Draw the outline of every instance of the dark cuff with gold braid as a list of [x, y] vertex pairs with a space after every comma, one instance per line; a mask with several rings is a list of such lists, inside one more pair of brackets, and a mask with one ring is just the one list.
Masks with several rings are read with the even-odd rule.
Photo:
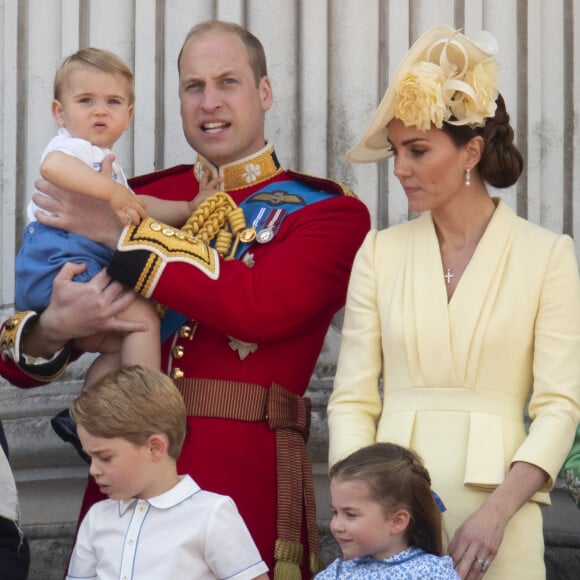
[[21, 348], [23, 338], [38, 318], [38, 314], [33, 311], [25, 311], [16, 313], [6, 321], [0, 335], [0, 351], [3, 360], [12, 360], [24, 373], [32, 378], [41, 382], [51, 382], [63, 373], [70, 359], [72, 347], [70, 342], [50, 360], [37, 358], [35, 362], [28, 362], [22, 352]]
[[150, 297], [164, 268], [167, 263], [175, 261], [192, 264], [211, 279], [217, 279], [219, 275], [219, 258], [215, 250], [195, 237], [188, 234], [179, 229], [158, 222], [150, 218], [146, 218], [140, 224], [126, 227], [119, 240], [117, 249], [108, 267], [108, 272], [110, 276], [145, 297]]

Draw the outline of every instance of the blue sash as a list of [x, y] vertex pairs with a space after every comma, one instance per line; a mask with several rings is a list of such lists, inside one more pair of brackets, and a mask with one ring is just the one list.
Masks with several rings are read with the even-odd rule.
[[[317, 190], [299, 181], [287, 180], [272, 183], [249, 196], [237, 206], [243, 209], [246, 222], [248, 228], [252, 227], [258, 232], [268, 230], [267, 243], [275, 236], [285, 218], [292, 213], [312, 204], [332, 197], [337, 194]], [[189, 318], [171, 309], [166, 309], [161, 322], [161, 343], [174, 334]], [[239, 260], [244, 254], [257, 240], [253, 238], [250, 242], [238, 244], [234, 257]], [[269, 219], [276, 222], [269, 223]]]

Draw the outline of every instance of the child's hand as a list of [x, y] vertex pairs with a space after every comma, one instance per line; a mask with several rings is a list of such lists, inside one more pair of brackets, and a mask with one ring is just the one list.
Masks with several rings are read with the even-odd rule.
[[210, 178], [210, 175], [208, 171], [204, 171], [202, 177], [199, 181], [199, 191], [193, 200], [189, 202], [189, 211], [191, 215], [208, 197], [221, 190], [220, 186], [223, 184], [223, 178], [219, 177], [214, 178]]
[[210, 178], [210, 174], [208, 171], [204, 171], [201, 179], [199, 183], [199, 191], [198, 195], [203, 194], [210, 195], [220, 190], [220, 187], [223, 182], [223, 177]]
[[112, 207], [124, 226], [134, 224], [138, 224], [143, 219], [147, 217], [144, 200], [142, 200], [129, 189], [121, 185], [112, 197], [110, 202]]

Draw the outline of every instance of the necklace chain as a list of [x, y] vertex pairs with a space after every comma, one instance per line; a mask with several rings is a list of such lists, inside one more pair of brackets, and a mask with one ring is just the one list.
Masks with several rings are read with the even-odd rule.
[[[459, 253], [458, 253], [454, 264], [450, 266], [444, 266], [445, 271], [443, 276], [448, 286], [450, 285], [458, 275], [461, 275], [462, 271], [471, 258], [476, 247], [479, 241], [479, 237], [476, 239], [471, 241], [463, 247]], [[455, 269], [459, 269], [459, 274], [454, 273]]]
[[[494, 207], [492, 213], [482, 226], [478, 234], [475, 238], [466, 243], [462, 249], [455, 254], [455, 263], [450, 266], [443, 263], [444, 272], [443, 276], [447, 285], [457, 281], [457, 276], [461, 277], [463, 271], [471, 259], [476, 248], [484, 234], [495, 210], [497, 204], [494, 201]], [[441, 255], [443, 259], [443, 249], [439, 231], [437, 231], [441, 250]], [[458, 273], [453, 273], [455, 269]]]

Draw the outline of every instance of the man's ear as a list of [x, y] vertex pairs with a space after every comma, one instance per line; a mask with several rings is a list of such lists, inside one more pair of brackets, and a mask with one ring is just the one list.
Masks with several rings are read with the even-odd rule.
[[392, 529], [393, 533], [403, 533], [406, 529], [410, 521], [410, 514], [408, 510], [404, 509], [398, 509], [392, 516]]
[[160, 434], [154, 434], [149, 437], [146, 444], [152, 457], [153, 461], [158, 461], [167, 455], [168, 449], [168, 442], [167, 438], [164, 434], [158, 433]]
[[265, 75], [259, 82], [258, 88], [260, 96], [261, 105], [264, 112], [268, 111], [271, 107], [273, 103], [273, 93], [270, 79]]
[[56, 99], [52, 101], [51, 110], [54, 118], [59, 127], [64, 127], [64, 109], [63, 105]]

